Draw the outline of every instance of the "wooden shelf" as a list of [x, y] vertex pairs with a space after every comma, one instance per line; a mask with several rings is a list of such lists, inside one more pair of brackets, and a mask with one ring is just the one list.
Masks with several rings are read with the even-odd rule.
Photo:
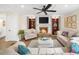
[[35, 30], [36, 26], [36, 20], [34, 19], [30, 19], [28, 20], [29, 22], [28, 29], [34, 28]]
[[59, 30], [59, 19], [58, 18], [56, 19], [52, 19], [52, 34], [55, 35], [56, 35], [58, 30]]

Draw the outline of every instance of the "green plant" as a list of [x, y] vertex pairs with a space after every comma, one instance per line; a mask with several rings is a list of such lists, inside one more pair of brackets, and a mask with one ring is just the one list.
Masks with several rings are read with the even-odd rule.
[[23, 35], [24, 34], [24, 30], [19, 30], [18, 35]]
[[22, 39], [24, 38], [24, 30], [20, 30], [19, 29], [18, 34], [21, 40]]

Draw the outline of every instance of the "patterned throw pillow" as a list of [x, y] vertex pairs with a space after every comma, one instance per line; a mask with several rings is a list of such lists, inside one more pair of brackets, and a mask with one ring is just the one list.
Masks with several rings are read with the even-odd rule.
[[67, 31], [63, 31], [62, 34], [64, 36], [68, 37], [68, 32]]
[[72, 43], [71, 48], [71, 52], [79, 54], [79, 45], [75, 43]]
[[22, 45], [18, 45], [18, 53], [21, 55], [25, 55], [30, 53], [29, 49], [26, 47]]

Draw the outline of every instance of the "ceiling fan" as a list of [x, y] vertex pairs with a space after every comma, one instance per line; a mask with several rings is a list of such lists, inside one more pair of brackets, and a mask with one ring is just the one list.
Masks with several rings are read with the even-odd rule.
[[46, 16], [47, 14], [47, 12], [56, 12], [56, 10], [48, 10], [52, 5], [53, 4], [49, 4], [46, 6], [44, 5], [42, 9], [38, 8], [32, 8], [38, 10], [39, 10], [41, 11], [36, 14], [38, 14], [44, 12]]

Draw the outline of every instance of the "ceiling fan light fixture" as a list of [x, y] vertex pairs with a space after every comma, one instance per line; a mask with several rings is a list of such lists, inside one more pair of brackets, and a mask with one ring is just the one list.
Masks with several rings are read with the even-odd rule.
[[47, 15], [47, 12], [56, 12], [56, 10], [48, 10], [52, 5], [53, 4], [48, 4], [46, 5], [42, 5], [44, 6], [40, 9], [41, 8], [32, 8], [38, 10], [39, 10], [41, 11], [36, 14], [38, 14], [42, 12], [44, 12], [45, 15]]

